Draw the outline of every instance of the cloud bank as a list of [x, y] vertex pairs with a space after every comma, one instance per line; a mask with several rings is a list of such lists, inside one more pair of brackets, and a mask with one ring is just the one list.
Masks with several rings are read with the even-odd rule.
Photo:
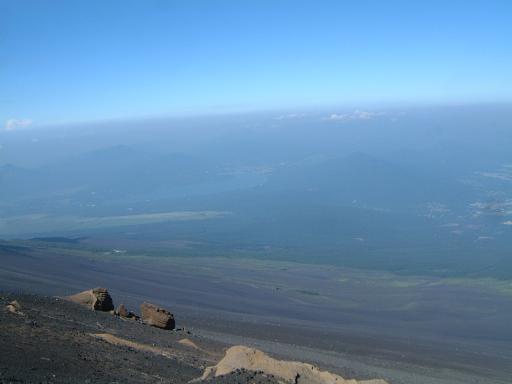
[[4, 127], [5, 132], [6, 131], [11, 131], [16, 130], [21, 128], [25, 128], [31, 125], [33, 122], [32, 120], [23, 118], [21, 119], [12, 118], [7, 120], [6, 121]]
[[364, 120], [369, 120], [374, 118], [383, 114], [380, 112], [374, 112], [368, 111], [356, 110], [351, 112], [347, 113], [338, 114], [334, 113], [324, 119], [324, 120], [337, 121], [343, 121]]

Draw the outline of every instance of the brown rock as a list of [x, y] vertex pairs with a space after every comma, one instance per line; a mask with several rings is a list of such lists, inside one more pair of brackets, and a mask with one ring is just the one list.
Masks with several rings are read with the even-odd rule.
[[124, 304], [120, 304], [115, 312], [115, 314], [123, 318], [134, 320], [139, 320], [139, 316], [138, 316], [134, 313], [130, 311], [128, 311]]
[[168, 311], [153, 304], [149, 303], [142, 303], [141, 306], [141, 311], [142, 321], [147, 324], [158, 328], [167, 329], [171, 330], [175, 328], [175, 322], [173, 314]]
[[12, 306], [16, 311], [20, 311], [22, 309], [21, 304], [16, 300], [12, 300], [14, 301], [11, 301], [8, 305]]
[[95, 288], [91, 290], [84, 291], [74, 295], [66, 297], [66, 299], [71, 301], [88, 307], [94, 310], [107, 312], [112, 311], [114, 307], [112, 299], [106, 288]]
[[20, 315], [24, 315], [22, 311], [21, 313], [21, 308], [22, 308], [19, 302], [15, 300], [10, 302], [6, 305], [6, 310], [11, 313]]
[[129, 313], [124, 304], [120, 304], [117, 309], [116, 312], [117, 315], [121, 317], [127, 318], [129, 314]]

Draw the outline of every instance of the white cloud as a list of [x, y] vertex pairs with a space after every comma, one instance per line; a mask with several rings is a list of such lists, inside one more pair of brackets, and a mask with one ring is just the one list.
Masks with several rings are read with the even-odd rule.
[[495, 238], [491, 236], [478, 236], [479, 237], [475, 240], [477, 241], [483, 241], [492, 240]]
[[348, 113], [338, 114], [334, 113], [327, 117], [323, 118], [323, 120], [338, 121], [343, 121], [364, 120], [369, 120], [375, 117], [380, 116], [384, 113], [379, 112], [375, 112], [358, 110], [353, 111]]
[[306, 114], [302, 113], [290, 113], [292, 114], [281, 115], [274, 118], [276, 120], [297, 119], [300, 119], [306, 117]]
[[5, 131], [11, 131], [22, 128], [26, 128], [32, 124], [32, 120], [23, 118], [21, 119], [12, 118], [7, 120], [6, 119], [5, 125], [4, 127]]
[[345, 114], [332, 114], [328, 117], [322, 119], [326, 120], [346, 120], [347, 115]]
[[512, 225], [512, 221], [510, 220], [503, 222], [504, 225]]

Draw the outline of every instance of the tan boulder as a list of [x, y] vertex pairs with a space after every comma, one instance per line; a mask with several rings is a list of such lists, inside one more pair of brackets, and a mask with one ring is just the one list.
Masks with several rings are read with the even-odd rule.
[[149, 303], [142, 303], [140, 309], [141, 307], [141, 313], [142, 321], [146, 324], [159, 328], [171, 330], [175, 328], [175, 320], [173, 314], [168, 311], [153, 304]]
[[21, 311], [22, 308], [19, 302], [15, 300], [10, 302], [5, 307], [8, 312], [19, 315], [25, 315]]
[[107, 289], [98, 287], [90, 290], [84, 291], [74, 295], [65, 297], [67, 300], [86, 306], [92, 309], [92, 310], [109, 312], [114, 309], [113, 301]]
[[326, 371], [322, 371], [318, 368], [310, 364], [292, 361], [283, 361], [272, 358], [259, 350], [240, 345], [231, 347], [227, 350], [224, 358], [215, 366], [206, 368], [204, 373], [200, 380], [204, 380], [228, 374], [237, 370], [242, 369], [253, 371], [263, 372], [268, 375], [272, 375], [286, 383], [305, 384], [388, 384], [383, 380], [367, 380], [359, 381], [352, 379], [345, 379], [338, 375]]

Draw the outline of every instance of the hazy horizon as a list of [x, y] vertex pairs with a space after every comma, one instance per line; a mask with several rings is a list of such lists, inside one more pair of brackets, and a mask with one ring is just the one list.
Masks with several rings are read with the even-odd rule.
[[225, 0], [212, 3], [199, 1], [169, 2], [154, 0], [146, 2], [16, 1], [0, 1], [1, 47], [3, 51], [0, 96], [0, 120], [5, 131], [24, 127], [176, 116], [241, 113], [271, 110], [302, 110], [342, 106], [350, 109], [385, 108], [390, 105], [402, 106], [512, 102], [512, 49], [508, 41], [512, 31], [508, 18], [512, 8], [509, 1], [430, 2], [424, 3], [395, 0], [384, 3], [375, 1], [349, 2], [326, 1], [319, 3], [286, 1], [241, 3]]

